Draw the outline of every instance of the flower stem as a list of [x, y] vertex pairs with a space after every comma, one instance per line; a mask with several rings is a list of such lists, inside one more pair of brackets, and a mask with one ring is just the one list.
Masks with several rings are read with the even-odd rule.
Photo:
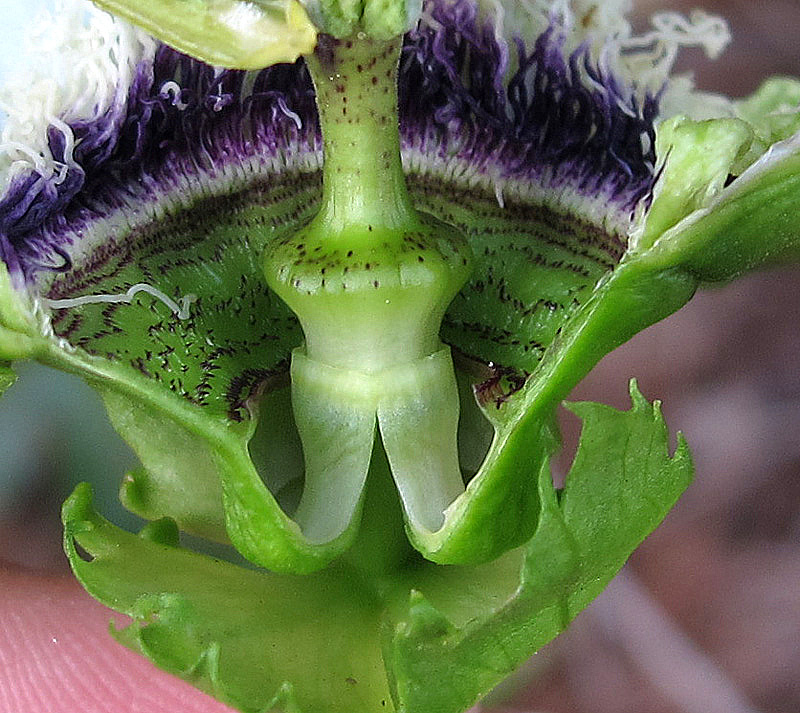
[[417, 223], [418, 219], [408, 194], [401, 162], [396, 93], [398, 60], [403, 38], [384, 42], [368, 39], [338, 41], [322, 37], [315, 53], [307, 58], [307, 64], [314, 81], [324, 143], [323, 199], [320, 217], [332, 234], [338, 234], [354, 225], [369, 225], [387, 228], [406, 228]]
[[415, 209], [407, 191], [400, 152], [396, 75], [402, 39], [379, 40], [361, 35], [347, 40], [323, 37], [308, 64], [315, 86], [325, 150], [322, 205], [318, 214], [300, 231], [276, 239], [268, 248], [264, 262], [267, 282], [296, 314], [304, 330], [305, 343], [292, 357], [292, 401], [306, 465], [305, 487], [295, 519], [311, 542], [329, 542], [347, 529], [360, 510], [377, 422], [409, 524], [434, 531], [443, 525], [444, 511], [464, 489], [455, 448], [459, 406], [450, 351], [440, 343], [439, 331], [445, 310], [468, 276], [472, 254], [461, 232]]

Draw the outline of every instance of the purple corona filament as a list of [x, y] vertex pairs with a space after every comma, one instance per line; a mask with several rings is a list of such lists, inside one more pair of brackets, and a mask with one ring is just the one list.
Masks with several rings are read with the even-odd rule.
[[[657, 113], [657, 98], [648, 95], [640, 103], [632, 90], [593, 62], [586, 46], [565, 55], [565, 30], [554, 15], [550, 28], [531, 45], [516, 40], [516, 70], [508, 77], [510, 47], [498, 39], [491, 21], [478, 16], [475, 4], [462, 0], [453, 3], [433, 2], [427, 5], [438, 29], [425, 24], [407, 35], [400, 69], [399, 96], [402, 146], [410, 177], [430, 170], [445, 176], [456, 164], [476, 181], [484, 179], [501, 185], [531, 186], [543, 193], [569, 191], [576, 197], [602, 202], [615, 221], [625, 223], [639, 204], [649, 198], [655, 181], [654, 120]], [[42, 271], [68, 271], [80, 246], [75, 244], [88, 226], [131, 204], [145, 205], [186, 187], [186, 176], [197, 176], [198, 193], [221, 175], [249, 171], [266, 178], [287, 169], [317, 175], [321, 160], [321, 143], [311, 81], [303, 63], [273, 66], [256, 73], [215, 69], [160, 45], [153, 59], [139, 62], [125, 102], [117, 101], [97, 119], [71, 124], [75, 140], [69, 156], [62, 132], [51, 126], [47, 137], [53, 158], [67, 169], [48, 179], [32, 171], [16, 177], [0, 203], [0, 254], [17, 285], [34, 282]]]

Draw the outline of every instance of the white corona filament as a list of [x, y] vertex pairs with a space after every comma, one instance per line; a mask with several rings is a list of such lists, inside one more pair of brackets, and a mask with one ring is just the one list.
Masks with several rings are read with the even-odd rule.
[[179, 320], [185, 320], [189, 318], [189, 306], [197, 300], [197, 296], [191, 293], [184, 295], [178, 303], [156, 288], [145, 283], [139, 283], [130, 287], [125, 293], [88, 295], [71, 298], [58, 299], [54, 300], [43, 298], [42, 302], [51, 309], [62, 309], [71, 308], [88, 304], [107, 303], [131, 303], [135, 295], [140, 292], [144, 292], [161, 301], [172, 311]]
[[56, 0], [54, 10], [42, 13], [30, 26], [22, 53], [25, 70], [9, 76], [0, 89], [0, 109], [8, 116], [0, 130], [0, 196], [5, 191], [14, 176], [32, 170], [44, 178], [61, 180], [72, 164], [71, 155], [64, 162], [55, 160], [51, 152], [48, 132], [52, 127], [62, 134], [69, 154], [75, 143], [70, 124], [95, 119], [115, 108], [121, 119], [124, 115], [120, 108], [125, 103], [138, 63], [153, 59], [156, 47], [155, 41], [126, 24], [95, 8], [86, 0]]

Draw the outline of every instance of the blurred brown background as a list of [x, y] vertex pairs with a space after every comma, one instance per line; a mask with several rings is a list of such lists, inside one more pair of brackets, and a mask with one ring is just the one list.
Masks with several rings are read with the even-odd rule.
[[[670, 428], [683, 430], [693, 450], [697, 468], [696, 481], [663, 526], [636, 553], [623, 574], [565, 635], [541, 652], [493, 699], [492, 706], [534, 713], [788, 713], [800, 712], [800, 269], [785, 269], [749, 277], [722, 289], [701, 294], [679, 314], [650, 329], [606, 359], [572, 396], [627, 407], [627, 379], [635, 375], [645, 396], [662, 399]], [[22, 381], [0, 404], [0, 481], [0, 556], [45, 571], [67, 571], [60, 549], [59, 506], [66, 489], [92, 472], [107, 473], [101, 508], [125, 526], [125, 514], [112, 510], [116, 478], [134, 461], [105, 425], [95, 396], [79, 384], [25, 368]], [[696, 5], [728, 17], [735, 41], [718, 62], [709, 62], [698, 52], [685, 52], [679, 67], [692, 67], [701, 87], [740, 96], [752, 92], [767, 74], [800, 74], [800, 4], [794, 0], [714, 0], [662, 3], [640, 0], [636, 4], [635, 25], [643, 30], [653, 9], [689, 10]], [[11, 446], [35, 456], [15, 466]], [[567, 421], [567, 428], [575, 437], [576, 423]]]
[[[662, 399], [668, 425], [685, 433], [696, 460], [696, 480], [674, 511], [634, 555], [620, 578], [566, 633], [529, 664], [538, 675], [513, 694], [512, 710], [555, 713], [790, 713], [800, 712], [800, 269], [793, 268], [758, 274], [714, 291], [701, 292], [683, 311], [646, 331], [604, 360], [573, 394], [574, 400], [591, 399], [627, 408], [627, 378], [635, 375], [645, 396]], [[635, 0], [635, 26], [644, 29], [653, 10], [702, 8], [728, 18], [734, 41], [717, 62], [708, 61], [699, 50], [682, 54], [678, 70], [693, 70], [699, 87], [741, 97], [751, 92], [770, 74], [800, 75], [800, 4], [795, 0], [711, 0], [662, 2]]]

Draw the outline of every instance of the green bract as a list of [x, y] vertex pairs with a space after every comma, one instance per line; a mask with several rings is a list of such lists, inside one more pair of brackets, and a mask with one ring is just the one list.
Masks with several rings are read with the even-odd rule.
[[256, 69], [280, 62], [290, 62], [313, 50], [316, 40], [316, 31], [298, 0], [148, 0], [144, 3], [125, 0], [98, 0], [97, 5], [126, 19], [181, 51], [217, 66], [244, 69]]
[[[136, 451], [142, 466], [122, 479], [121, 500], [149, 522], [139, 537], [121, 531], [94, 512], [88, 487], [81, 485], [64, 505], [65, 548], [77, 576], [92, 595], [136, 620], [117, 637], [163, 667], [244, 711], [398, 710], [413, 713], [457, 713], [476, 701], [587, 606], [673, 505], [691, 478], [691, 459], [682, 437], [672, 456], [659, 410], [631, 386], [632, 409], [624, 413], [593, 403], [570, 407], [584, 421], [580, 445], [563, 489], [553, 489], [549, 461], [559, 446], [555, 409], [586, 373], [615, 346], [684, 305], [699, 286], [798, 255], [800, 232], [796, 197], [800, 188], [799, 84], [774, 79], [747, 101], [713, 101], [714, 116], [692, 114], [703, 98], [669, 78], [670, 61], [681, 43], [719, 51], [728, 35], [723, 22], [699, 13], [690, 22], [665, 15], [646, 42], [632, 36], [615, 4], [433, 0], [425, 2], [200, 2], [100, 3], [194, 57], [248, 72], [209, 67], [96, 10], [64, 43], [69, 82], [59, 91], [25, 80], [40, 102], [19, 100], [10, 118], [0, 201], [0, 392], [13, 382], [10, 362], [29, 357], [82, 376], [102, 394], [114, 427]], [[181, 530], [231, 545], [257, 568], [215, 560], [180, 547]]]
[[[532, 476], [542, 511], [535, 533], [525, 546], [481, 567], [445, 568], [420, 561], [366, 577], [362, 568], [345, 560], [315, 575], [283, 577], [250, 571], [175, 546], [176, 531], [163, 525], [135, 536], [117, 529], [93, 511], [89, 489], [81, 486], [64, 505], [65, 546], [76, 575], [92, 595], [134, 619], [134, 624], [116, 637], [162, 667], [243, 711], [292, 710], [401, 710], [445, 713], [463, 710], [524, 661], [531, 652], [558, 634], [604, 587], [647, 533], [658, 524], [690, 481], [692, 466], [683, 440], [671, 459], [667, 454], [667, 434], [658, 408], [647, 403], [632, 384], [633, 409], [624, 413], [598, 404], [574, 404], [571, 408], [585, 421], [581, 443], [564, 491], [554, 491], [547, 466]], [[388, 477], [384, 460], [377, 458], [371, 475]], [[377, 506], [381, 495], [372, 493], [367, 502]], [[77, 554], [76, 543], [88, 553], [88, 559]], [[545, 428], [542, 439], [553, 439]]]

